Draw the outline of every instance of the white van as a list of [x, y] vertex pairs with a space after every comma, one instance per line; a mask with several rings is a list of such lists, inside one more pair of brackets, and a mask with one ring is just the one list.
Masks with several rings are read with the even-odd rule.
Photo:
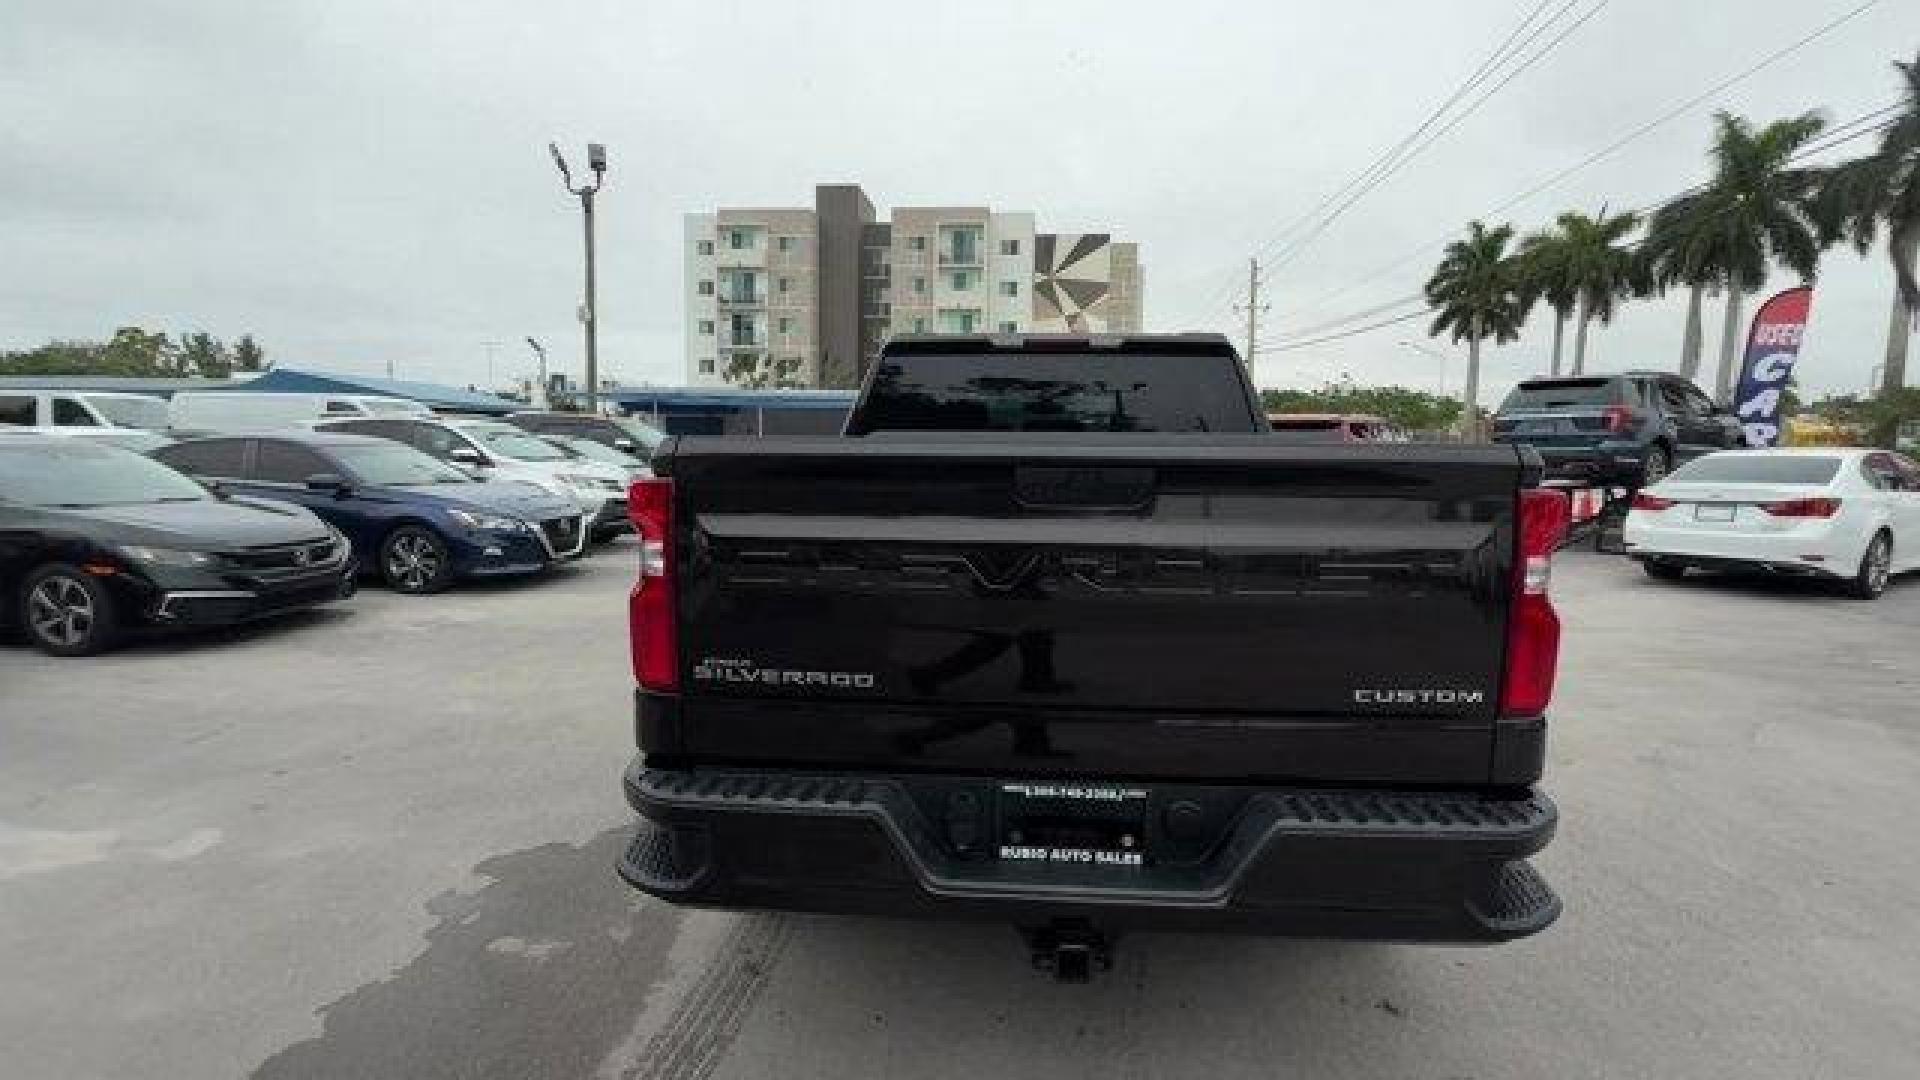
[[432, 415], [427, 407], [415, 401], [385, 396], [237, 391], [184, 391], [174, 394], [169, 407], [169, 424], [173, 429], [193, 431], [228, 431], [310, 427], [323, 420], [372, 417], [422, 417]]
[[168, 425], [168, 403], [158, 396], [123, 392], [0, 389], [0, 425], [28, 427], [114, 427], [164, 430]]

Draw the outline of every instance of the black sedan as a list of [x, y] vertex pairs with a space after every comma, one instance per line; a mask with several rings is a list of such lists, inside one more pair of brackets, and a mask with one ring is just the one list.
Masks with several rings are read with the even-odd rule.
[[126, 630], [140, 626], [199, 626], [231, 623], [332, 601], [352, 592], [352, 547], [338, 532], [299, 506], [220, 496], [158, 462], [121, 449], [71, 438], [0, 433], [0, 625], [13, 624], [41, 649], [57, 655], [84, 655], [108, 649]]

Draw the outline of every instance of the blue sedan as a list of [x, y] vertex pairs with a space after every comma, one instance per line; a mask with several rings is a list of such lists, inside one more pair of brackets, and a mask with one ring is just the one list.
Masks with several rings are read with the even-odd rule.
[[333, 525], [351, 541], [363, 569], [377, 572], [395, 591], [417, 594], [441, 591], [457, 579], [532, 573], [583, 553], [587, 529], [577, 505], [526, 484], [475, 480], [421, 452], [390, 440], [344, 433], [291, 431], [282, 433], [189, 440], [153, 451], [153, 458], [233, 494], [297, 503]]

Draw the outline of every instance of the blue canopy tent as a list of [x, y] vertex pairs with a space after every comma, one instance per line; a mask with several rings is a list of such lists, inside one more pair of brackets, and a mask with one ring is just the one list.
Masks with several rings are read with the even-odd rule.
[[288, 368], [276, 368], [256, 378], [221, 388], [235, 393], [253, 392], [375, 395], [416, 401], [436, 411], [488, 415], [501, 415], [525, 409], [526, 405], [491, 394], [434, 383], [388, 379], [350, 374], [314, 372]]

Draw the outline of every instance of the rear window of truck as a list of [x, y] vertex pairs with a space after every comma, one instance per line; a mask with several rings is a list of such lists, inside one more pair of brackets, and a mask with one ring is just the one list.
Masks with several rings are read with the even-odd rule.
[[1125, 355], [1067, 353], [916, 355], [881, 360], [864, 399], [850, 419], [849, 435], [899, 430], [1041, 432], [1247, 432], [1255, 429], [1248, 394], [1232, 357]]
[[1542, 412], [1599, 410], [1616, 403], [1611, 379], [1560, 379], [1523, 382], [1514, 388], [1500, 408], [1499, 412]]

